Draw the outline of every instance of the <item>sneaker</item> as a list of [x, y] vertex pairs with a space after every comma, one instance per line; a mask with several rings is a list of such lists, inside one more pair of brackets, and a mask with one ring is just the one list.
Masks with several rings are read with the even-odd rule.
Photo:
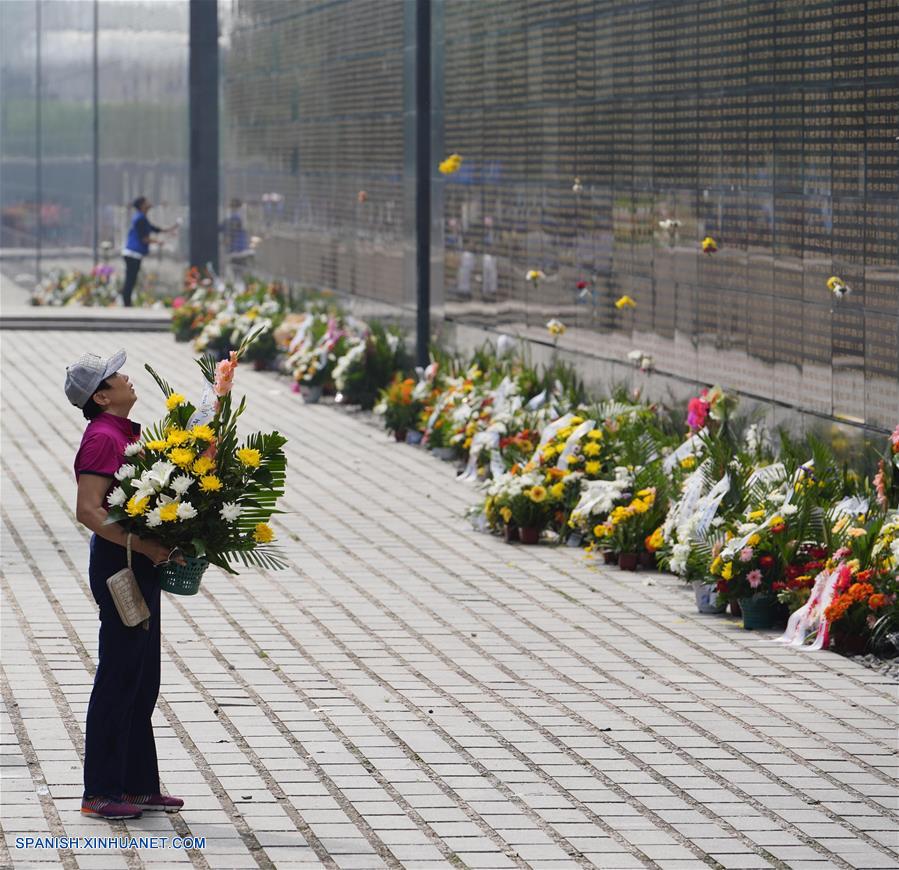
[[83, 798], [81, 808], [81, 813], [87, 816], [111, 820], [130, 819], [142, 817], [142, 808], [128, 801], [117, 801], [102, 797]]
[[135, 805], [139, 810], [146, 811], [153, 811], [171, 813], [175, 813], [180, 811], [184, 805], [184, 801], [179, 798], [161, 794], [149, 794], [135, 795], [125, 793], [122, 798], [129, 803]]

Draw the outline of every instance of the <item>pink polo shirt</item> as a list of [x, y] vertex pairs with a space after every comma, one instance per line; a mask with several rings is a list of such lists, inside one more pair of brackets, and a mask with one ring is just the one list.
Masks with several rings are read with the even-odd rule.
[[80, 447], [75, 457], [74, 468], [76, 480], [83, 474], [92, 474], [110, 478], [114, 478], [115, 473], [124, 462], [124, 452], [127, 445], [139, 439], [140, 433], [140, 425], [128, 419], [104, 412], [89, 422], [83, 435]]

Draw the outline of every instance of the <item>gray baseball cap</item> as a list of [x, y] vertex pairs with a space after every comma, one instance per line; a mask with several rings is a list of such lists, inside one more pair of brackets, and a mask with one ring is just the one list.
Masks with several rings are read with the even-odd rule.
[[85, 354], [75, 363], [66, 368], [65, 394], [73, 405], [82, 408], [94, 394], [103, 380], [119, 371], [126, 361], [126, 352], [123, 348], [109, 358], [105, 359], [90, 353]]

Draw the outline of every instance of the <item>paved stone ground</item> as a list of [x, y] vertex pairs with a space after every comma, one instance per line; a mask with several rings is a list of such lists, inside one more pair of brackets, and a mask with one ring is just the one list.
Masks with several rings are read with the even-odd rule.
[[[74, 520], [71, 463], [84, 423], [62, 395], [63, 365], [87, 347], [105, 353], [127, 344], [139, 394], [135, 417], [149, 422], [161, 414], [162, 399], [138, 361], [151, 361], [182, 391], [198, 391], [189, 350], [160, 335], [16, 331], [2, 334], [2, 457], [2, 866], [263, 868], [314, 865], [345, 868], [403, 867], [806, 868], [897, 868], [896, 687], [878, 674], [830, 653], [808, 654], [785, 649], [723, 617], [698, 616], [688, 593], [669, 577], [618, 574], [569, 549], [512, 547], [469, 530], [461, 514], [474, 495], [445, 462], [390, 440], [362, 417], [326, 406], [304, 406], [277, 376], [240, 369], [237, 389], [251, 392], [253, 426], [278, 428], [289, 437], [290, 488], [277, 530], [292, 563], [289, 571], [231, 578], [211, 569], [195, 599], [167, 596], [163, 606], [163, 688], [155, 722], [164, 787], [188, 801], [183, 815], [108, 825], [80, 817], [82, 727], [95, 664], [97, 620], [86, 578], [87, 534]], [[110, 834], [206, 837], [204, 850], [17, 850], [14, 838], [30, 833], [92, 836]]]

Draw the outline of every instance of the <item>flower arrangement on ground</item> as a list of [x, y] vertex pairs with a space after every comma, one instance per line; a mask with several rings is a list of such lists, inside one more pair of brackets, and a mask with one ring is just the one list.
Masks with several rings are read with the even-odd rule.
[[217, 364], [208, 356], [197, 361], [207, 383], [202, 400], [196, 407], [147, 366], [166, 397], [167, 415], [126, 452], [127, 461], [117, 472], [118, 485], [109, 496], [109, 522], [117, 522], [129, 530], [159, 539], [168, 547], [180, 549], [186, 557], [215, 565], [232, 574], [234, 562], [265, 569], [285, 567], [283, 557], [271, 544], [275, 537], [269, 520], [277, 511], [277, 501], [284, 493], [286, 462], [283, 448], [287, 440], [277, 432], [256, 432], [243, 439], [238, 438], [237, 421], [247, 406], [245, 397], [235, 408], [232, 399], [232, 386], [238, 362], [259, 333], [251, 332], [235, 353]]

